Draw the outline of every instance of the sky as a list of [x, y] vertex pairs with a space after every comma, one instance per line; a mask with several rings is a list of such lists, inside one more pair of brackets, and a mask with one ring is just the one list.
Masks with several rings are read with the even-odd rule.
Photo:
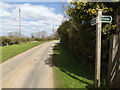
[[69, 3], [67, 2], [31, 2], [26, 2], [28, 1], [29, 0], [24, 0], [25, 2], [17, 0], [18, 2], [15, 2], [11, 0], [7, 0], [4, 2], [0, 2], [0, 28], [3, 30], [0, 30], [0, 36], [4, 36], [8, 34], [10, 32], [18, 32], [19, 30], [19, 8], [21, 11], [21, 29], [21, 33], [27, 36], [30, 36], [31, 33], [35, 33], [41, 31], [46, 31], [48, 35], [51, 35], [53, 31], [53, 27], [56, 30], [62, 22], [62, 21], [64, 18], [63, 12], [62, 9], [63, 4], [66, 5]]
[[41, 31], [45, 31], [49, 34], [47, 35], [51, 35], [53, 31], [53, 26], [55, 30], [61, 25], [63, 18], [64, 20], [64, 15], [62, 9], [63, 4], [66, 5], [68, 5], [71, 0], [1, 0], [0, 5], [0, 36], [4, 36], [6, 35], [10, 32], [18, 32], [19, 30], [19, 8], [21, 11], [21, 33], [27, 36], [30, 36], [31, 33], [35, 33]]

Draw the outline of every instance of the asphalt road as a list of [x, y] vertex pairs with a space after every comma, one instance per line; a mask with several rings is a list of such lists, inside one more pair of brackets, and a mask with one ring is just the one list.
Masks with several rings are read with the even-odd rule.
[[53, 88], [53, 75], [52, 68], [45, 64], [45, 60], [49, 57], [50, 54], [52, 54], [52, 50], [53, 46], [59, 41], [53, 41], [51, 42], [45, 43], [35, 47], [23, 53], [16, 56], [9, 60], [8, 60], [0, 65], [1, 68], [2, 66], [2, 76], [0, 76], [0, 84], [2, 88]]

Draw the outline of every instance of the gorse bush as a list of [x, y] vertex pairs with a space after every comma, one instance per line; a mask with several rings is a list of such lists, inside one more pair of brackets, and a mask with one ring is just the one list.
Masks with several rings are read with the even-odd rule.
[[72, 6], [68, 6], [68, 8], [66, 11], [67, 15], [72, 19], [69, 19], [69, 21], [66, 21], [61, 24], [58, 29], [58, 32], [60, 36], [60, 41], [63, 46], [69, 49], [69, 50], [76, 58], [80, 60], [85, 61], [93, 65], [94, 65], [95, 59], [95, 54], [96, 30], [96, 26], [91, 26], [91, 19], [95, 17], [96, 17], [97, 11], [98, 9], [102, 9], [102, 14], [105, 15], [109, 15], [113, 17], [113, 19], [112, 23], [102, 24], [102, 62], [104, 62], [108, 63], [109, 52], [109, 48], [110, 34], [111, 36], [114, 32], [115, 34], [116, 24], [116, 18], [115, 20], [116, 15], [120, 13], [119, 9], [120, 7], [119, 5], [120, 3], [111, 3], [93, 2], [71, 2]]

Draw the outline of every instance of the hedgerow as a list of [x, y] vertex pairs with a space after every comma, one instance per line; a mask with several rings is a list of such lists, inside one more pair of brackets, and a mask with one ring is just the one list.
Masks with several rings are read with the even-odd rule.
[[66, 11], [67, 15], [72, 19], [69, 19], [69, 21], [66, 21], [61, 24], [58, 29], [58, 32], [60, 36], [60, 41], [63, 47], [68, 48], [71, 53], [79, 60], [87, 62], [90, 64], [94, 65], [95, 59], [95, 54], [96, 30], [96, 26], [91, 26], [91, 19], [95, 17], [96, 17], [97, 11], [98, 9], [102, 9], [102, 14], [105, 15], [109, 15], [113, 17], [113, 21], [111, 23], [103, 24], [102, 25], [102, 58], [102, 62], [108, 63], [109, 52], [109, 48], [110, 36], [111, 35], [115, 33], [116, 25], [116, 15], [120, 13], [120, 7], [119, 5], [120, 3], [111, 3], [93, 2], [71, 2], [71, 5], [73, 6], [68, 6], [68, 8]]
[[19, 37], [8, 37], [2, 36], [4, 37], [0, 37], [0, 42], [1, 40], [0, 46], [3, 46], [10, 45], [23, 43], [30, 42], [34, 40], [33, 38]]

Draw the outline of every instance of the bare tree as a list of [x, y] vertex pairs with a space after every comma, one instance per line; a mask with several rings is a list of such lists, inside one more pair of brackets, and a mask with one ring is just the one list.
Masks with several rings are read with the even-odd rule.
[[57, 30], [53, 33], [52, 38], [57, 39], [59, 39], [59, 35], [57, 31]]
[[13, 37], [13, 32], [8, 32], [7, 36], [9, 37]]
[[41, 37], [43, 40], [45, 36], [46, 37], [47, 36], [47, 32], [43, 31], [41, 31]]
[[15, 37], [19, 37], [19, 32], [8, 32], [8, 35], [6, 36]]
[[31, 38], [34, 38], [35, 37], [35, 33], [30, 33]]
[[38, 32], [36, 32], [35, 35], [36, 38], [41, 38], [42, 35], [40, 31]]
[[33, 39], [34, 37], [37, 38], [42, 38], [42, 39], [47, 36], [47, 33], [44, 31], [38, 31], [40, 32], [32, 33], [30, 35]]

